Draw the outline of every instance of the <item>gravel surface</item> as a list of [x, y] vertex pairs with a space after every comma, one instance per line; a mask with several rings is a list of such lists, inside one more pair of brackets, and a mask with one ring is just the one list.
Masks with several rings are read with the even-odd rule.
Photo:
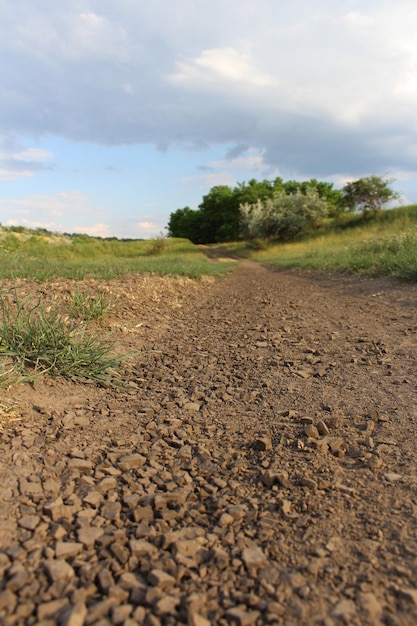
[[[46, 378], [35, 386], [22, 385], [8, 392], [7, 399], [17, 401], [16, 413], [0, 418], [0, 572], [0, 621], [4, 626], [25, 625], [208, 625], [407, 625], [417, 624], [417, 467], [415, 449], [417, 367], [417, 288], [392, 281], [278, 270], [242, 261], [234, 273], [221, 280], [190, 281], [138, 276], [99, 285], [114, 297], [115, 304], [106, 325], [115, 331], [120, 352], [141, 351], [129, 361], [129, 389], [117, 390]], [[45, 298], [59, 298], [69, 287], [61, 282], [49, 285]], [[94, 289], [93, 280], [83, 285]]]

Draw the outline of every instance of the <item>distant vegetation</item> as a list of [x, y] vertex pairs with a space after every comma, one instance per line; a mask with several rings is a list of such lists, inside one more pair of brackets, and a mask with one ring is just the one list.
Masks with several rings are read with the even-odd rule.
[[193, 242], [203, 244], [230, 241], [236, 241], [244, 238], [245, 232], [242, 226], [241, 207], [253, 205], [271, 200], [278, 195], [287, 195], [313, 193], [326, 202], [327, 211], [329, 215], [336, 215], [343, 211], [343, 195], [340, 191], [333, 189], [333, 184], [326, 182], [320, 182], [315, 179], [306, 182], [290, 181], [285, 182], [279, 177], [272, 181], [264, 180], [259, 182], [253, 179], [246, 183], [240, 183], [233, 189], [227, 186], [215, 186], [204, 196], [198, 210], [193, 210], [188, 207], [178, 210], [171, 214], [168, 226], [168, 232], [170, 237], [184, 237], [189, 239]]
[[234, 263], [212, 263], [193, 245], [187, 239], [167, 239], [160, 237], [150, 240], [119, 240], [115, 238], [104, 239], [85, 235], [60, 235], [39, 229], [34, 231], [21, 227], [0, 227], [0, 278], [34, 278], [38, 280], [48, 280], [55, 277], [63, 277], [78, 280], [88, 277], [110, 279], [124, 274], [149, 272], [161, 275], [184, 276], [198, 279], [203, 275], [221, 275], [231, 269]]
[[368, 214], [360, 214], [348, 213], [325, 220], [321, 227], [313, 231], [298, 236], [293, 242], [271, 242], [259, 239], [248, 242], [238, 242], [231, 244], [224, 244], [228, 249], [236, 254], [259, 262], [270, 263], [283, 267], [291, 267], [314, 268], [321, 271], [339, 271], [374, 276], [389, 275], [410, 281], [417, 281], [417, 204], [384, 211], [378, 219], [370, 219]]
[[279, 177], [272, 181], [263, 180], [259, 182], [254, 179], [247, 183], [240, 183], [234, 188], [223, 186], [213, 187], [208, 194], [204, 196], [197, 211], [186, 207], [171, 214], [168, 227], [170, 237], [185, 237], [196, 243], [210, 243], [258, 239], [288, 241], [301, 234], [321, 226], [325, 218], [334, 218], [346, 213], [359, 212], [368, 217], [380, 216], [384, 205], [399, 197], [390, 187], [392, 180], [374, 175], [348, 183], [340, 190], [334, 189], [333, 184], [313, 179], [302, 182], [292, 180], [285, 182]]

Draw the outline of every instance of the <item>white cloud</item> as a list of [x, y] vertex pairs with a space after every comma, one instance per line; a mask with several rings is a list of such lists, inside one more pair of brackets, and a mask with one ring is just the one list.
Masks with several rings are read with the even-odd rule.
[[[95, 223], [89, 223], [99, 215], [107, 212], [95, 206], [89, 196], [79, 191], [65, 191], [48, 194], [34, 194], [18, 198], [0, 199], [0, 210], [6, 224], [21, 224], [31, 228], [43, 227], [60, 232], [71, 230], [71, 232], [87, 232], [87, 230], [96, 228]], [[84, 225], [73, 227], [74, 221], [83, 219]]]
[[77, 233], [86, 234], [95, 237], [104, 237], [102, 238], [113, 236], [108, 225], [100, 223], [89, 226], [75, 226], [71, 231]]
[[26, 177], [33, 176], [34, 172], [32, 170], [28, 170], [22, 169], [18, 170], [11, 168], [0, 167], [0, 181], [7, 182], [14, 181], [22, 177]]
[[196, 58], [186, 61], [177, 61], [177, 71], [167, 77], [169, 81], [182, 86], [191, 86], [194, 90], [205, 85], [221, 85], [235, 86], [239, 84], [251, 87], [262, 87], [271, 86], [277, 83], [276, 79], [267, 75], [260, 69], [256, 67], [248, 54], [230, 47], [203, 50]]

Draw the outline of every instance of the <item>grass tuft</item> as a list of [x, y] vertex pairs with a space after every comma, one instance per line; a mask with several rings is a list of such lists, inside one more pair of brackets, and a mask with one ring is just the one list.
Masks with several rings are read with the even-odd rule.
[[68, 303], [68, 312], [72, 317], [79, 318], [86, 321], [89, 320], [96, 320], [96, 321], [104, 319], [108, 314], [113, 303], [103, 294], [98, 294], [93, 296], [86, 292], [80, 292], [77, 288]]
[[15, 290], [12, 298], [3, 292], [0, 296], [0, 357], [4, 357], [4, 362], [11, 363], [10, 368], [4, 367], [3, 372], [5, 380], [20, 372], [22, 379], [32, 379], [42, 373], [48, 373], [54, 376], [61, 376], [68, 379], [75, 378], [110, 384], [123, 357], [112, 355], [114, 344], [110, 338], [101, 338], [89, 333], [85, 325], [70, 320], [62, 316], [56, 307], [45, 309], [38, 300], [33, 303], [33, 298], [28, 297], [20, 300]]

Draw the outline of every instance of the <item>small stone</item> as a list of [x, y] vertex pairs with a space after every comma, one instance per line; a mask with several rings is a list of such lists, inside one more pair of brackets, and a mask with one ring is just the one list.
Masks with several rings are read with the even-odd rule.
[[72, 579], [75, 575], [74, 569], [65, 561], [61, 559], [50, 559], [45, 561], [44, 567], [52, 583], [53, 582], [59, 582], [64, 581], [66, 582]]
[[113, 624], [117, 625], [122, 624], [126, 624], [126, 622], [132, 613], [133, 607], [131, 604], [125, 604], [113, 607], [112, 612], [112, 620]]
[[344, 543], [343, 539], [337, 536], [334, 536], [327, 542], [326, 547], [327, 550], [332, 553], [335, 553], [343, 551], [344, 547]]
[[381, 468], [383, 464], [383, 462], [380, 456], [376, 455], [375, 455], [367, 462], [366, 467], [372, 470], [377, 470]]
[[320, 420], [317, 424], [317, 429], [320, 435], [323, 436], [329, 436], [330, 432], [330, 431], [326, 423], [322, 420]]
[[7, 613], [13, 613], [17, 604], [17, 596], [9, 590], [0, 591], [0, 611], [7, 611]]
[[149, 572], [148, 576], [148, 580], [153, 586], [157, 587], [161, 590], [165, 590], [170, 588], [175, 585], [175, 578], [168, 574], [162, 570], [158, 569], [154, 569]]
[[92, 462], [85, 459], [79, 458], [73, 458], [68, 461], [67, 466], [70, 469], [77, 470], [81, 472], [86, 473], [91, 472], [93, 466]]
[[319, 432], [317, 428], [317, 427], [312, 424], [306, 426], [304, 430], [304, 434], [308, 437], [312, 439], [318, 439], [320, 436]]
[[318, 482], [313, 479], [306, 477], [301, 477], [299, 481], [300, 485], [308, 488], [313, 490], [317, 490], [318, 486]]
[[249, 612], [237, 607], [226, 611], [226, 616], [231, 623], [237, 624], [237, 626], [253, 626], [257, 621], [260, 615], [259, 611], [251, 611]]
[[232, 525], [234, 521], [233, 517], [229, 514], [227, 513], [223, 513], [220, 518], [218, 524], [221, 528]]
[[201, 405], [199, 402], [187, 402], [182, 406], [183, 411], [190, 412], [196, 412], [200, 411]]
[[18, 524], [23, 528], [29, 530], [33, 530], [37, 527], [40, 522], [40, 517], [36, 515], [26, 515], [28, 516], [24, 516], [18, 520]]
[[97, 575], [97, 581], [102, 592], [107, 594], [110, 588], [114, 586], [115, 582], [113, 577], [111, 573], [108, 569], [101, 569]]
[[276, 476], [274, 472], [271, 470], [266, 470], [261, 476], [261, 480], [264, 485], [268, 487], [272, 487], [275, 483]]
[[94, 624], [108, 613], [111, 609], [111, 608], [117, 604], [117, 599], [112, 597], [111, 597], [104, 600], [100, 601], [88, 608], [88, 613], [85, 621], [88, 624]]
[[121, 565], [124, 565], [128, 560], [130, 555], [129, 550], [125, 547], [117, 543], [113, 543], [110, 549], [112, 553], [117, 559], [119, 561]]
[[280, 512], [285, 516], [289, 515], [291, 512], [291, 501], [284, 499], [279, 499], [277, 502]]
[[57, 541], [55, 548], [55, 554], [58, 559], [65, 559], [77, 555], [83, 548], [83, 544], [76, 542], [69, 542]]
[[39, 621], [46, 619], [54, 619], [58, 623], [58, 616], [61, 611], [68, 605], [68, 599], [57, 599], [51, 601], [42, 603], [38, 605], [37, 612], [37, 617]]
[[93, 490], [91, 490], [83, 499], [83, 503], [89, 504], [95, 508], [98, 508], [103, 500], [103, 497], [100, 492]]
[[167, 595], [157, 601], [155, 605], [155, 609], [158, 615], [175, 614], [176, 610], [180, 603], [180, 598], [176, 596], [171, 596]]
[[266, 436], [264, 436], [256, 439], [254, 443], [254, 449], [260, 451], [265, 451], [272, 450], [272, 442], [270, 438]]
[[93, 527], [86, 527], [78, 530], [77, 535], [78, 541], [90, 548], [92, 548], [97, 540], [104, 534], [103, 528]]
[[40, 498], [44, 496], [43, 488], [40, 482], [30, 482], [23, 479], [19, 483], [21, 495], [23, 495], [34, 498]]
[[345, 447], [345, 442], [343, 438], [339, 437], [328, 437], [324, 440], [328, 443], [330, 449], [333, 454], [337, 453], [340, 450]]
[[311, 375], [311, 374], [309, 371], [305, 370], [299, 370], [295, 372], [299, 377], [305, 379], [309, 379]]
[[172, 547], [174, 555], [180, 555], [187, 558], [196, 557], [202, 546], [197, 540], [182, 540], [182, 539], [174, 542]]
[[101, 494], [103, 494], [111, 490], [113, 490], [117, 488], [118, 483], [116, 479], [113, 477], [109, 476], [104, 478], [96, 485], [96, 490]]
[[113, 520], [119, 517], [121, 510], [121, 504], [118, 502], [106, 502], [101, 508], [101, 516], [108, 520]]
[[383, 475], [386, 480], [391, 483], [400, 481], [403, 477], [401, 474], [394, 473], [392, 472], [388, 472], [390, 473], [386, 473]]
[[154, 513], [152, 508], [149, 504], [145, 506], [140, 506], [134, 509], [132, 513], [133, 518], [135, 522], [146, 521], [152, 522], [154, 518]]
[[[6, 585], [8, 590], [12, 592], [15, 592], [27, 586], [29, 582], [30, 576], [27, 570], [22, 567], [15, 571], [15, 568], [13, 567], [13, 575], [11, 577], [8, 581]], [[9, 572], [10, 575], [12, 572]]]
[[238, 522], [242, 520], [245, 516], [246, 515], [246, 511], [242, 506], [238, 505], [229, 505], [226, 510], [227, 513], [232, 517], [234, 522]]
[[139, 468], [144, 466], [146, 462], [146, 458], [142, 455], [138, 454], [133, 454], [127, 455], [121, 457], [118, 461], [118, 466], [123, 472], [127, 471], [131, 469]]
[[[124, 572], [120, 577], [118, 582], [118, 586], [125, 590], [131, 590], [139, 588], [143, 589], [143, 584], [139, 581], [135, 574], [131, 572]], [[109, 571], [110, 577], [111, 575]]]
[[242, 551], [242, 559], [248, 569], [258, 569], [266, 565], [267, 560], [261, 548], [254, 546], [256, 547], [244, 548]]
[[143, 556], [154, 556], [158, 551], [157, 547], [144, 539], [139, 539], [137, 540], [133, 539], [129, 541], [129, 545], [132, 555], [140, 557]]

